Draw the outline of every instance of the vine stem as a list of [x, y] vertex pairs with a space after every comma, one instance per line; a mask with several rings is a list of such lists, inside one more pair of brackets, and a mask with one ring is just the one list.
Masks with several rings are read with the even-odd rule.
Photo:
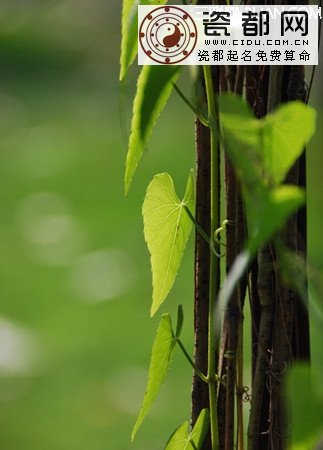
[[200, 379], [206, 383], [208, 383], [208, 378], [197, 368], [192, 359], [186, 350], [183, 344], [179, 338], [176, 338], [176, 342], [179, 346], [183, 353], [185, 357], [195, 372], [199, 377]]
[[[211, 435], [212, 450], [218, 450], [219, 444], [217, 412], [217, 393], [216, 368], [218, 348], [217, 341], [216, 303], [220, 285], [220, 263], [218, 259], [211, 250], [210, 255], [210, 272], [209, 295], [208, 322], [208, 377], [209, 399]], [[212, 74], [210, 66], [203, 66], [208, 107], [208, 121], [210, 125], [211, 167], [210, 203], [211, 219], [211, 236], [213, 236], [220, 222], [220, 168], [219, 145], [219, 128], [218, 123], [219, 117], [217, 104], [214, 91]]]
[[199, 111], [197, 107], [189, 100], [177, 85], [174, 81], [172, 85], [174, 89], [187, 106], [193, 111], [196, 116], [204, 126], [209, 127], [209, 124], [207, 119], [203, 114], [203, 113]]
[[[218, 253], [215, 249], [214, 243], [213, 243], [212, 239], [208, 236], [192, 214], [187, 206], [184, 206], [184, 208], [197, 230], [204, 239], [209, 245], [211, 249], [211, 250], [215, 255], [215, 256], [219, 258], [223, 256], [225, 255], [223, 255]], [[220, 246], [222, 242], [217, 241]], [[216, 231], [220, 230], [220, 228], [217, 230]]]

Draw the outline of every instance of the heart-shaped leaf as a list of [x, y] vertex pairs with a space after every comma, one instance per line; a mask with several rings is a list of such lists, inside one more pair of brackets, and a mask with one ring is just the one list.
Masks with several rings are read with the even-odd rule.
[[166, 173], [156, 175], [148, 187], [143, 206], [144, 230], [145, 237], [151, 257], [151, 266], [153, 283], [153, 295], [151, 313], [153, 316], [165, 299], [173, 285], [176, 277], [192, 226], [192, 222], [185, 210], [186, 206], [192, 213], [194, 210], [194, 178], [193, 171], [190, 172], [184, 197], [182, 201], [176, 195], [172, 178]]
[[283, 185], [269, 190], [263, 190], [261, 195], [258, 200], [259, 202], [255, 209], [253, 201], [251, 204], [247, 197], [246, 202], [247, 214], [249, 214], [249, 228], [250, 238], [248, 248], [253, 255], [260, 246], [264, 244], [271, 238], [274, 233], [282, 227], [289, 216], [305, 203], [305, 194], [303, 190], [293, 185]]
[[165, 450], [199, 450], [201, 449], [207, 433], [209, 426], [209, 411], [205, 409], [201, 411], [201, 412], [192, 430], [189, 434], [188, 425], [188, 421], [184, 422], [173, 434], [166, 445]]
[[252, 113], [246, 103], [236, 96], [223, 94], [220, 98], [222, 133], [225, 148], [234, 164], [237, 173], [242, 183], [248, 221], [249, 239], [249, 249], [253, 254], [260, 245], [264, 244], [284, 224], [285, 220], [305, 202], [305, 194], [295, 186], [280, 186], [289, 170], [300, 155], [308, 139], [313, 135], [315, 127], [315, 111], [300, 102], [292, 102], [282, 106], [275, 112], [260, 120], [252, 117]]
[[219, 101], [221, 113], [221, 121], [222, 131], [227, 150], [237, 169], [240, 173], [245, 184], [250, 185], [258, 178], [258, 182], [270, 182], [276, 184], [282, 182], [290, 169], [302, 152], [306, 144], [313, 135], [315, 130], [316, 113], [314, 109], [299, 101], [290, 102], [280, 107], [273, 113], [260, 120], [255, 118], [245, 101], [232, 94], [220, 95]]
[[272, 174], [274, 182], [278, 183], [283, 181], [287, 173], [296, 161], [303, 151], [305, 146], [313, 135], [315, 130], [316, 111], [312, 108], [299, 101], [293, 101], [281, 106], [273, 113], [266, 116], [261, 122], [263, 129], [263, 159], [266, 170]]
[[177, 428], [170, 438], [167, 444], [166, 445], [165, 450], [177, 450], [186, 449], [193, 450], [193, 448], [189, 442], [188, 439], [188, 427], [189, 425], [188, 420], [181, 425]]

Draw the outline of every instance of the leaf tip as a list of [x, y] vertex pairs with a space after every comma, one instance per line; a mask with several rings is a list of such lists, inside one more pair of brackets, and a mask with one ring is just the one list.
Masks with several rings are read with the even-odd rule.
[[138, 420], [137, 420], [133, 428], [131, 435], [131, 442], [133, 443], [137, 432], [139, 427]]
[[195, 183], [195, 172], [193, 168], [191, 168], [190, 170], [189, 177], [189, 181], [190, 179], [194, 187]]
[[159, 307], [158, 305], [154, 304], [154, 301], [153, 303], [150, 310], [150, 317], [153, 318], [157, 311]]
[[127, 196], [132, 182], [133, 174], [134, 173], [131, 173], [129, 168], [127, 164], [126, 163], [126, 167], [124, 179], [124, 188], [125, 196]]
[[130, 184], [125, 181], [124, 190], [124, 194], [126, 198], [128, 196], [129, 188], [130, 186], [128, 185]]
[[184, 320], [184, 316], [183, 307], [182, 305], [178, 305], [177, 317], [177, 321], [176, 332], [175, 336], [178, 337], [180, 336], [182, 329]]
[[120, 62], [119, 80], [120, 82], [124, 82], [125, 80], [126, 75], [127, 71], [127, 68], [125, 64], [123, 58], [124, 60], [123, 55], [121, 55]]

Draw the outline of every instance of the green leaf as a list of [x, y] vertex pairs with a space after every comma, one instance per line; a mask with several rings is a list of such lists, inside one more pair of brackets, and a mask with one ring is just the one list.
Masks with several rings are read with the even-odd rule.
[[137, 7], [139, 3], [139, 0], [123, 0], [122, 17], [121, 21], [122, 35], [121, 46], [120, 69], [120, 81], [123, 80], [129, 67], [132, 63], [135, 57], [137, 52], [138, 34], [137, 27], [138, 29], [138, 16]]
[[223, 94], [219, 100], [221, 115], [221, 123], [227, 151], [242, 179], [252, 190], [252, 186], [257, 180], [263, 184], [267, 182], [278, 183], [282, 182], [290, 169], [302, 152], [309, 139], [314, 135], [315, 127], [316, 113], [314, 109], [298, 101], [291, 102], [281, 106], [273, 113], [260, 120], [255, 118], [244, 100], [232, 94]]
[[122, 17], [121, 23], [122, 31], [121, 49], [120, 68], [120, 80], [121, 82], [124, 78], [137, 53], [138, 47], [138, 5], [162, 5], [168, 2], [165, 0], [146, 0], [148, 1], [140, 0], [123, 0]]
[[127, 158], [126, 159], [125, 182], [125, 191], [127, 195], [134, 174], [153, 129], [160, 114], [165, 106], [173, 88], [172, 83], [177, 79], [180, 70], [180, 66], [166, 66], [157, 65], [153, 66], [144, 66], [142, 69], [138, 79], [137, 88], [133, 106], [133, 113]]
[[194, 443], [195, 447], [199, 450], [201, 449], [205, 439], [207, 433], [209, 428], [209, 410], [207, 409], [203, 409], [199, 415], [199, 416], [194, 426], [192, 431], [189, 435], [189, 441]]
[[194, 178], [193, 171], [191, 171], [189, 177], [184, 197], [181, 202], [176, 195], [172, 178], [166, 173], [156, 175], [148, 187], [145, 199], [143, 205], [144, 233], [145, 237], [151, 257], [151, 265], [153, 290], [151, 314], [153, 316], [165, 299], [173, 285], [176, 277], [192, 226], [191, 220], [185, 210], [185, 205], [190, 211], [194, 212]]
[[209, 411], [205, 409], [201, 411], [201, 412], [195, 424], [191, 433], [188, 432], [188, 421], [184, 422], [173, 434], [166, 445], [165, 450], [199, 450], [201, 449], [207, 433], [209, 426]]
[[170, 438], [167, 444], [166, 445], [165, 450], [177, 450], [186, 449], [193, 450], [193, 448], [189, 442], [188, 441], [188, 421], [187, 421], [182, 424], [182, 425], [178, 427]]
[[292, 102], [279, 108], [276, 112], [261, 120], [252, 117], [252, 113], [246, 103], [234, 95], [222, 95], [220, 99], [222, 130], [225, 148], [234, 164], [236, 172], [242, 183], [248, 221], [248, 228], [250, 237], [249, 250], [253, 255], [259, 246], [265, 243], [283, 225], [287, 218], [305, 202], [305, 194], [295, 186], [279, 186], [302, 151], [306, 142], [314, 132], [315, 124], [315, 111], [299, 102]]
[[291, 412], [291, 425], [292, 449], [304, 450], [318, 448], [315, 444], [317, 444], [320, 437], [323, 433], [323, 399], [316, 390], [315, 382], [311, 374], [309, 366], [301, 365], [293, 367], [289, 376], [287, 385], [288, 389], [288, 394]]
[[229, 272], [224, 281], [224, 284], [219, 294], [219, 301], [217, 305], [217, 311], [216, 317], [217, 325], [217, 329], [221, 329], [221, 312], [226, 310], [228, 304], [239, 281], [247, 269], [252, 260], [252, 256], [250, 250], [243, 250], [235, 259], [233, 264]]
[[269, 176], [264, 176], [264, 166], [261, 148], [261, 121], [255, 118], [252, 112], [246, 102], [233, 94], [224, 94], [219, 97], [219, 101], [221, 120], [221, 132], [225, 149], [233, 163], [238, 176], [242, 181], [244, 188], [255, 194], [259, 187], [264, 185]]
[[226, 279], [223, 287], [220, 293], [220, 300], [218, 308], [219, 317], [220, 319], [221, 313], [226, 307], [240, 279], [247, 269], [259, 247], [268, 241], [272, 236], [284, 223], [287, 218], [291, 214], [305, 202], [305, 194], [301, 189], [295, 186], [288, 185], [284, 185], [271, 190], [263, 190], [263, 196], [259, 198], [259, 205], [254, 205], [248, 202], [251, 200], [247, 197], [246, 208], [247, 206], [247, 215], [251, 215], [249, 230], [251, 236], [250, 237], [247, 250], [243, 250], [237, 257]]
[[264, 130], [263, 139], [263, 152], [265, 168], [272, 173], [275, 182], [278, 183], [283, 181], [289, 169], [291, 168], [303, 151], [306, 144], [313, 135], [315, 131], [316, 113], [314, 109], [299, 101], [293, 101], [281, 106], [277, 111], [265, 117], [261, 122]]
[[131, 439], [133, 440], [140, 426], [158, 394], [161, 386], [166, 376], [170, 364], [173, 351], [176, 341], [172, 329], [171, 319], [169, 314], [164, 314], [161, 319], [156, 335], [153, 346], [150, 364], [146, 391], [139, 415], [133, 429]]
[[303, 190], [293, 185], [284, 185], [267, 191], [263, 190], [261, 195], [258, 200], [259, 203], [256, 205], [247, 198], [246, 201], [247, 215], [249, 215], [249, 222], [248, 222], [250, 233], [249, 249], [252, 254], [256, 252], [258, 248], [269, 240], [275, 232], [282, 227], [289, 216], [305, 203], [305, 194]]
[[259, 131], [261, 127], [261, 121], [255, 117], [247, 102], [243, 99], [232, 93], [228, 93], [219, 95], [219, 102], [221, 125], [223, 129], [222, 131], [229, 133], [229, 137], [233, 136], [241, 143], [257, 148], [259, 144]]

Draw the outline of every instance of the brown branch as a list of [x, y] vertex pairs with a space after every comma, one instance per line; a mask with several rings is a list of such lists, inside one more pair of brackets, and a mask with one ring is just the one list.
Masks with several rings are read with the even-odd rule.
[[[210, 252], [209, 245], [196, 229], [195, 242], [195, 290], [194, 313], [194, 335], [195, 339], [194, 348], [195, 365], [204, 373], [207, 373], [208, 335], [208, 306], [209, 284], [209, 268]], [[196, 179], [196, 219], [206, 233], [210, 236], [210, 135], [209, 130], [196, 119], [196, 166], [197, 170]], [[202, 409], [209, 406], [208, 399], [208, 386], [195, 374], [193, 375], [192, 396], [192, 409], [191, 418], [192, 426], [194, 425]], [[204, 450], [208, 450], [207, 445]]]
[[271, 344], [273, 320], [272, 274], [273, 270], [272, 262], [270, 252], [268, 247], [262, 247], [258, 253], [258, 275], [257, 286], [259, 301], [261, 309], [261, 314], [257, 347], [257, 355], [252, 394], [250, 415], [248, 431], [248, 450], [258, 450], [266, 447], [259, 443], [260, 433], [266, 433], [267, 430], [259, 429], [263, 420], [263, 399], [266, 388], [266, 375], [269, 365], [269, 357], [271, 348]]

